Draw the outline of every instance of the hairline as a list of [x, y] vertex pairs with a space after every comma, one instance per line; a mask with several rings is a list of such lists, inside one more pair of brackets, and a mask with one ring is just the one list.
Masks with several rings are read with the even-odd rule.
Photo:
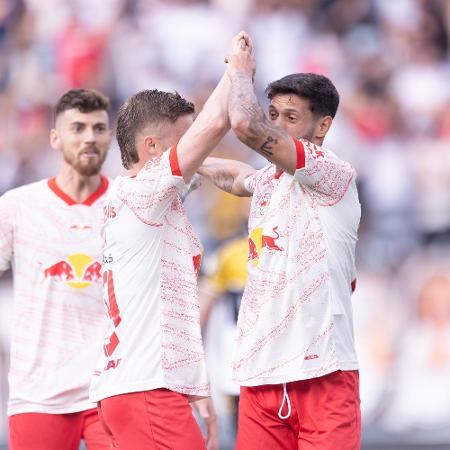
[[[93, 111], [84, 112], [79, 109], [79, 108], [75, 107], [71, 107], [71, 108], [64, 109], [64, 110], [55, 115], [55, 119], [54, 122], [55, 126], [56, 126], [58, 122], [62, 115], [63, 115], [68, 111], [76, 110], [77, 111], [81, 114], [85, 115], [96, 112], [102, 112], [102, 111], [106, 113], [107, 121], [105, 122], [96, 122], [99, 123], [106, 123], [109, 127], [110, 125], [110, 119], [108, 110], [104, 108], [98, 108], [91, 110]], [[70, 122], [70, 124], [76, 123], [76, 121], [72, 121], [74, 122]]]

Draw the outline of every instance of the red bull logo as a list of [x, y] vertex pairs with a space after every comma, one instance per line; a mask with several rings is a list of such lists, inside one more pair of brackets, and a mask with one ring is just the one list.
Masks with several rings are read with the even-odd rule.
[[79, 253], [77, 254], [72, 254], [65, 260], [60, 261], [44, 270], [44, 279], [52, 278], [59, 282], [64, 282], [69, 286], [76, 289], [82, 289], [87, 287], [94, 283], [101, 283], [101, 264], [94, 260], [86, 254]]
[[272, 252], [277, 251], [283, 251], [283, 248], [277, 244], [277, 241], [280, 237], [279, 233], [277, 232], [278, 226], [272, 227], [272, 235], [266, 234], [265, 235], [262, 227], [257, 227], [251, 231], [248, 240], [249, 253], [248, 256], [248, 261], [251, 261], [253, 265], [257, 266], [259, 263], [259, 258], [263, 249], [266, 248], [267, 250]]

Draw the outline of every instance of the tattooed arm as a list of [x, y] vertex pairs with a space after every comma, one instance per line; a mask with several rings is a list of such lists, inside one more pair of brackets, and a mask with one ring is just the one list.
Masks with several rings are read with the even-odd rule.
[[245, 184], [245, 179], [257, 171], [254, 168], [247, 164], [239, 161], [212, 157], [208, 157], [198, 171], [198, 173], [211, 181], [215, 186], [224, 191], [239, 196], [251, 196], [252, 192], [248, 190]]
[[255, 67], [255, 61], [252, 54], [252, 46], [250, 38], [247, 34], [246, 39], [249, 45], [234, 52], [227, 57], [228, 65], [228, 74], [231, 80], [231, 86], [228, 99], [228, 110], [231, 126], [239, 139], [248, 146], [282, 169], [292, 174], [295, 172], [297, 161], [297, 153], [293, 139], [283, 130], [270, 121], [265, 114], [254, 93], [253, 78]]

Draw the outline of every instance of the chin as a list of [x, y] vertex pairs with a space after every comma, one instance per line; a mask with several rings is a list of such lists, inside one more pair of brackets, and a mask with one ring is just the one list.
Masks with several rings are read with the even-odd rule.
[[94, 176], [99, 174], [101, 170], [101, 165], [97, 165], [79, 166], [73, 168], [81, 175], [86, 176]]

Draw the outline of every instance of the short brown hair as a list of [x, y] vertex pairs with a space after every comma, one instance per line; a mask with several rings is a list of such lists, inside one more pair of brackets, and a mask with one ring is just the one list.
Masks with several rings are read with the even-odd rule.
[[72, 109], [76, 109], [83, 113], [88, 113], [93, 111], [104, 110], [108, 113], [110, 103], [108, 98], [99, 91], [92, 89], [71, 89], [61, 96], [56, 105], [55, 110], [55, 118], [64, 111]]
[[123, 166], [128, 169], [132, 164], [137, 163], [139, 159], [135, 143], [137, 134], [149, 125], [157, 125], [165, 121], [173, 123], [181, 116], [194, 113], [195, 109], [193, 104], [182, 97], [176, 92], [172, 93], [156, 90], [144, 90], [130, 97], [119, 109], [117, 123], [117, 139], [121, 153], [121, 157]]

